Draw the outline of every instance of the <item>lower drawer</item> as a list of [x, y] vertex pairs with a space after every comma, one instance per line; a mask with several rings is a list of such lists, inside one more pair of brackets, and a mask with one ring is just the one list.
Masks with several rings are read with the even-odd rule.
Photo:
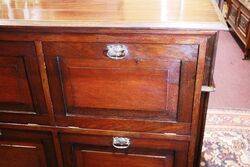
[[52, 137], [49, 133], [43, 132], [20, 130], [7, 129], [1, 128], [0, 131], [0, 166], [3, 167], [57, 167], [57, 162], [54, 150], [54, 147]]
[[110, 136], [90, 135], [70, 134], [64, 133], [60, 133], [60, 142], [61, 142], [64, 164], [67, 167], [75, 166], [80, 167], [123, 167], [127, 166], [130, 167], [172, 167], [187, 166], [187, 159], [188, 141], [180, 141], [160, 139], [148, 139], [132, 138], [125, 136]]

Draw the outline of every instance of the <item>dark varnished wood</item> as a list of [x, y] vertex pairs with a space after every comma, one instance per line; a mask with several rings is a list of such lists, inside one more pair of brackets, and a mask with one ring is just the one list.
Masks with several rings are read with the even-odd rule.
[[[75, 134], [94, 135], [96, 134], [101, 135], [105, 135], [116, 136], [114, 135], [133, 137], [138, 137], [138, 136], [142, 139], [163, 139], [181, 141], [190, 141], [190, 136], [188, 135], [180, 135], [176, 134], [176, 135], [169, 133], [164, 134], [156, 133], [148, 133], [134, 132], [122, 131], [106, 130], [92, 129], [88, 129], [72, 127], [52, 126], [40, 125], [28, 124], [24, 124], [0, 123], [0, 128], [10, 129], [23, 130], [30, 130], [44, 132], [51, 132], [58, 133], [56, 132], [67, 133]], [[57, 138], [56, 134], [54, 137]]]
[[[214, 58], [212, 54], [217, 30], [226, 28], [216, 6], [213, 1], [205, 0], [184, 0], [174, 3], [170, 0], [163, 1], [157, 0], [123, 0], [106, 1], [102, 0], [77, 0], [73, 1], [55, 0], [51, 1], [43, 0], [32, 1], [0, 0], [0, 69], [0, 85], [0, 127], [2, 134], [0, 138], [0, 166], [22, 166], [58, 167], [88, 166], [119, 167], [123, 166], [140, 167], [189, 167], [198, 166], [208, 95], [201, 92], [201, 85], [211, 85]], [[108, 58], [106, 49], [107, 44], [123, 44], [129, 49], [128, 55], [124, 59], [115, 61]], [[112, 144], [113, 137], [125, 137], [130, 139], [131, 143], [127, 149], [115, 149]], [[245, 18], [242, 14], [239, 27], [246, 35]]]
[[119, 166], [131, 166], [135, 167], [146, 166], [153, 166], [157, 167], [164, 166], [170, 167], [175, 166], [186, 166], [187, 160], [187, 152], [188, 144], [184, 142], [157, 140], [142, 139], [136, 138], [130, 138], [131, 144], [127, 149], [122, 150], [116, 149], [112, 147], [112, 136], [101, 136], [93, 135], [95, 136], [82, 135], [64, 134], [60, 134], [60, 140], [63, 146], [62, 146], [64, 161], [65, 166]]
[[[200, 161], [202, 149], [203, 140], [205, 128], [207, 110], [208, 108], [209, 93], [205, 92], [204, 91], [201, 95], [200, 109], [199, 120], [205, 120], [203, 121], [199, 121], [198, 126], [198, 130], [197, 141], [196, 145], [198, 145], [195, 151], [194, 158], [195, 166], [200, 166]], [[218, 33], [216, 36], [211, 37], [208, 41], [208, 46], [210, 45], [214, 45], [214, 47], [207, 47], [206, 56], [205, 70], [204, 73], [203, 85], [213, 85], [214, 83], [213, 77], [214, 73], [214, 68], [216, 57], [218, 37]]]
[[46, 124], [50, 124], [49, 116], [48, 113], [41, 81], [38, 63], [33, 43], [29, 42], [18, 42], [0, 41], [0, 70], [1, 74], [0, 79], [0, 121], [5, 122], [33, 123]]
[[[107, 43], [61, 43], [45, 42], [43, 44], [46, 59], [50, 85], [57, 121], [62, 125], [78, 126], [87, 128], [91, 127], [107, 129], [111, 127], [117, 130], [129, 130], [142, 131], [137, 128], [143, 129], [145, 126], [159, 130], [165, 121], [177, 121], [190, 123], [191, 119], [192, 103], [193, 94], [195, 77], [197, 54], [198, 50], [197, 45], [187, 45], [143, 44], [132, 43], [126, 44], [130, 54], [125, 59], [116, 61], [112, 60], [106, 56], [105, 50]], [[90, 122], [93, 116], [98, 118], [104, 122], [97, 121], [94, 125]], [[123, 120], [128, 118], [130, 126]], [[144, 125], [140, 120], [149, 122]], [[150, 123], [155, 121], [154, 125]]]
[[42, 50], [42, 45], [41, 41], [35, 41], [34, 43], [35, 45], [37, 58], [38, 58], [39, 69], [42, 83], [44, 94], [46, 105], [48, 113], [49, 118], [52, 124], [56, 123], [53, 115], [53, 108], [50, 94], [49, 90], [48, 79], [46, 71], [46, 66], [44, 62], [45, 62], [44, 57], [43, 48]]
[[54, 148], [51, 135], [49, 133], [34, 131], [30, 131], [7, 129], [1, 128], [0, 143], [0, 155], [1, 157], [0, 166], [19, 167], [25, 167], [29, 166], [36, 167], [57, 167], [57, 162], [55, 159], [55, 155]]
[[[0, 40], [9, 44], [16, 43], [29, 43], [36, 52], [37, 62], [38, 73], [45, 100], [43, 106], [47, 108], [48, 120], [52, 123], [45, 125], [23, 124], [27, 122], [13, 121], [20, 124], [6, 123], [0, 123], [0, 128], [17, 131], [25, 131], [35, 133], [49, 134], [56, 154], [53, 161], [59, 166], [85, 165], [90, 166], [98, 166], [99, 161], [105, 161], [107, 166], [121, 166], [119, 159], [131, 166], [149, 165], [154, 166], [193, 166], [197, 162], [198, 146], [201, 144], [205, 110], [208, 97], [203, 97], [201, 93], [201, 84], [210, 85], [213, 58], [212, 53], [216, 31], [195, 31], [128, 29], [83, 29], [54, 28], [50, 30], [38, 27], [33, 30], [18, 28], [18, 32], [4, 29], [0, 32]], [[129, 50], [129, 55], [123, 60], [113, 61], [106, 57], [105, 45], [119, 43], [126, 45]], [[132, 143], [131, 147], [127, 152], [115, 150], [112, 146], [112, 138], [116, 136], [131, 138]], [[151, 90], [152, 96], [142, 93], [146, 90]], [[72, 86], [80, 92], [75, 93], [71, 90]], [[22, 114], [15, 120], [24, 119]], [[136, 101], [130, 105], [130, 98]], [[121, 88], [119, 83], [127, 83]], [[108, 87], [109, 82], [115, 87]], [[171, 98], [166, 98], [170, 91]], [[171, 85], [171, 89], [164, 89]]]

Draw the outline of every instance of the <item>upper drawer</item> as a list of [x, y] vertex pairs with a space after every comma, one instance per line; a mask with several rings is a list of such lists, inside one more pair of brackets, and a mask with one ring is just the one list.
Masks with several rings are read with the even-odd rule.
[[29, 123], [45, 124], [49, 124], [49, 119], [43, 91], [42, 86], [39, 69], [38, 60], [36, 56], [34, 45], [32, 42], [16, 42], [0, 41], [0, 106], [0, 122]]
[[[190, 61], [196, 61], [197, 57], [197, 52], [198, 48], [197, 45], [178, 45], [154, 44], [132, 43], [121, 43], [121, 45], [125, 46], [127, 53], [124, 59], [134, 59], [138, 58], [143, 59], [163, 59], [172, 58], [185, 60]], [[109, 60], [109, 56], [108, 58], [107, 55], [108, 46], [120, 45], [112, 42], [108, 43], [85, 43], [63, 42], [44, 42], [43, 45], [45, 55], [51, 57], [59, 56], [64, 58], [68, 57], [72, 58], [91, 59], [104, 59]]]
[[61, 43], [45, 42], [43, 44], [45, 55], [51, 93], [57, 124], [64, 126], [75, 126], [89, 128], [107, 129], [133, 131], [170, 132], [185, 133], [189, 133], [191, 119], [193, 95], [196, 74], [197, 46], [193, 45], [174, 45], [152, 44], [126, 44], [112, 45], [105, 43]]

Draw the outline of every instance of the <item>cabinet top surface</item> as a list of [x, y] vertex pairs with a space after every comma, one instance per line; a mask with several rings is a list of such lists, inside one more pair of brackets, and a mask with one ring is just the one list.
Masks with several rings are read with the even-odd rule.
[[211, 29], [216, 30], [227, 29], [224, 21], [220, 15], [217, 7], [213, 0], [212, 1], [208, 0], [0, 0], [1, 4], [0, 9], [0, 26], [23, 26], [74, 27], [118, 27], [141, 28], [165, 28], [188, 29]]

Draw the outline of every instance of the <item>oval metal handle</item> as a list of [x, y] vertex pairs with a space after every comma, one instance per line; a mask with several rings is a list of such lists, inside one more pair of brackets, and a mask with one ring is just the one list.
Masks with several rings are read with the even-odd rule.
[[114, 137], [113, 140], [113, 147], [119, 149], [125, 149], [129, 147], [130, 145], [130, 139], [129, 138], [119, 137]]
[[128, 50], [126, 46], [121, 44], [109, 44], [111, 45], [107, 45], [107, 55], [109, 58], [117, 60], [125, 58], [128, 54]]

